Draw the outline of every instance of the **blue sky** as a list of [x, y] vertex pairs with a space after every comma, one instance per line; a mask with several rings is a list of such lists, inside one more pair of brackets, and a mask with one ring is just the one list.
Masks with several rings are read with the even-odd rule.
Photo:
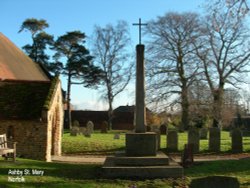
[[[46, 31], [56, 37], [64, 34], [69, 31], [80, 30], [88, 36], [91, 36], [95, 25], [105, 26], [107, 24], [115, 24], [119, 20], [126, 20], [130, 25], [130, 32], [133, 46], [138, 42], [138, 29], [132, 26], [132, 23], [138, 22], [139, 17], [144, 22], [157, 18], [157, 16], [161, 16], [170, 11], [184, 12], [189, 11], [201, 11], [200, 6], [206, 1], [202, 0], [0, 0], [0, 5], [1, 9], [0, 14], [0, 31], [20, 48], [31, 41], [29, 33], [18, 33], [18, 32], [23, 21], [28, 18], [46, 19], [50, 26]], [[81, 86], [72, 86], [72, 104], [79, 109], [103, 110], [107, 109], [106, 103], [100, 99], [100, 95], [97, 90], [86, 89]], [[114, 102], [114, 107], [118, 107], [120, 105], [134, 105], [133, 85], [130, 85], [128, 89], [117, 97], [117, 98]], [[62, 77], [63, 87], [66, 90], [66, 79]]]

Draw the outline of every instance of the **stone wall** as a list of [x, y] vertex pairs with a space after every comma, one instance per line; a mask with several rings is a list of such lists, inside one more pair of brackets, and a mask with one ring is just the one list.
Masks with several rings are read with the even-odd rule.
[[51, 161], [51, 155], [61, 155], [61, 143], [63, 120], [63, 101], [62, 97], [61, 84], [59, 79], [58, 79], [49, 102], [49, 109], [41, 112], [41, 118], [34, 120], [0, 120], [0, 134], [6, 134], [10, 137], [12, 137], [8, 139], [17, 142], [17, 156], [27, 158], [49, 161]]
[[[11, 134], [12, 138], [7, 139], [13, 141], [17, 142], [17, 156], [20, 157], [29, 158], [33, 159], [46, 160], [47, 140], [47, 124], [38, 120], [34, 121], [16, 120], [1, 120], [0, 123], [0, 134], [4, 134], [6, 133]], [[7, 129], [12, 129], [11, 133]]]
[[61, 155], [61, 139], [62, 135], [63, 119], [64, 112], [63, 107], [63, 101], [61, 89], [61, 83], [59, 79], [56, 85], [55, 89], [51, 98], [51, 99], [48, 111], [44, 111], [42, 116], [43, 121], [47, 123], [47, 131], [46, 129], [47, 135], [47, 140], [46, 157], [46, 161], [51, 161], [51, 155]]

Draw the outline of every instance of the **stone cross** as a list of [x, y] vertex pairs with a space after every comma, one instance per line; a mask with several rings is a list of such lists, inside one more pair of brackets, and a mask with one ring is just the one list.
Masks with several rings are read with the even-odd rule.
[[139, 23], [133, 24], [134, 25], [138, 25], [139, 27], [139, 43], [136, 47], [136, 99], [135, 118], [135, 132], [138, 133], [145, 133], [146, 131], [146, 117], [145, 98], [145, 81], [144, 59], [144, 45], [141, 44], [141, 26], [143, 25], [147, 25], [141, 23], [141, 19], [139, 19]]
[[139, 26], [139, 44], [141, 44], [141, 26], [145, 26], [148, 24], [144, 23], [141, 23], [141, 18], [139, 18], [139, 23], [133, 23], [134, 26]]

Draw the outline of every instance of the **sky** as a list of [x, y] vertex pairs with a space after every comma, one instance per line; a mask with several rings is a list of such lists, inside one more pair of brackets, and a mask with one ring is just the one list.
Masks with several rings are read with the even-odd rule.
[[[18, 32], [23, 21], [28, 18], [44, 19], [48, 22], [49, 26], [45, 31], [50, 34], [54, 35], [55, 38], [70, 31], [79, 30], [83, 32], [88, 36], [91, 36], [95, 25], [103, 27], [108, 24], [116, 24], [118, 20], [125, 20], [130, 26], [130, 34], [133, 47], [138, 43], [138, 28], [132, 26], [132, 23], [137, 23], [140, 17], [143, 23], [157, 18], [157, 16], [162, 16], [166, 13], [171, 11], [178, 12], [186, 12], [193, 11], [197, 12], [201, 11], [201, 5], [206, 1], [202, 0], [0, 0], [0, 32], [1, 32], [20, 48], [25, 45], [31, 42], [31, 35], [27, 32], [18, 33]], [[72, 89], [71, 101], [76, 110], [107, 110], [108, 107], [106, 102], [102, 100], [99, 90], [89, 89], [84, 88], [83, 86], [75, 85]], [[125, 91], [119, 95], [117, 97], [114, 102], [114, 108], [115, 108], [121, 105], [134, 105], [134, 86], [132, 82]], [[66, 90], [66, 79], [61, 77], [63, 90]], [[85, 47], [90, 49], [90, 45]]]

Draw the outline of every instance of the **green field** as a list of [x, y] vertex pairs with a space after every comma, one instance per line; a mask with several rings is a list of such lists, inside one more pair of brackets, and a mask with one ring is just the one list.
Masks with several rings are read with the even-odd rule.
[[[56, 163], [48, 163], [40, 161], [24, 159], [18, 158], [16, 163], [4, 161], [1, 157], [0, 162], [0, 188], [10, 187], [17, 188], [22, 187], [35, 188], [39, 187], [66, 188], [70, 187], [75, 188], [131, 188], [169, 188], [175, 185], [182, 187], [189, 184], [192, 180], [197, 178], [217, 175], [235, 177], [239, 180], [241, 187], [245, 188], [250, 187], [250, 158], [239, 160], [229, 160], [205, 162], [197, 162], [192, 166], [184, 170], [185, 177], [181, 179], [164, 179], [142, 180], [127, 180], [115, 179], [111, 180], [102, 178], [102, 174], [101, 165], [72, 164]], [[85, 137], [81, 135], [74, 137], [70, 136], [67, 132], [63, 137], [63, 152], [66, 154], [79, 154], [102, 155], [111, 154], [118, 150], [124, 149], [125, 138], [125, 134], [121, 132], [121, 138], [118, 140], [114, 140], [114, 132], [105, 134], [95, 132], [90, 138]], [[222, 153], [226, 152], [226, 153], [230, 152], [231, 142], [228, 132], [222, 132]], [[24, 173], [30, 172], [21, 176], [26, 181], [18, 183], [10, 182], [12, 178], [17, 176], [9, 174], [10, 170], [18, 170]], [[187, 133], [179, 133], [179, 148], [181, 153], [184, 143], [187, 143]], [[244, 152], [250, 152], [250, 138], [246, 137], [244, 140]], [[207, 153], [207, 145], [208, 141], [206, 140], [201, 141], [201, 154]], [[32, 174], [32, 170], [39, 170], [44, 171], [44, 175], [40, 176]], [[161, 141], [162, 149], [166, 148], [166, 136], [162, 136]]]

